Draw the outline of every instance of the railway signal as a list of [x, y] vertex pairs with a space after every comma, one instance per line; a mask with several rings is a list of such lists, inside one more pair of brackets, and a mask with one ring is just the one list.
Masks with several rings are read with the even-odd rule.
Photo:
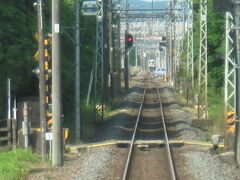
[[159, 50], [162, 51], [163, 51], [166, 46], [166, 41], [160, 41], [159, 44]]
[[128, 34], [130, 33], [126, 34], [126, 39], [125, 44], [126, 42], [126, 48], [131, 48], [133, 45], [133, 38], [132, 34]]

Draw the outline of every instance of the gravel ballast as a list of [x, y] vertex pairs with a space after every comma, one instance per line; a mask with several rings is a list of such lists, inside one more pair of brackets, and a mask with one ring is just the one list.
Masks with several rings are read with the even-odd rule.
[[106, 168], [110, 162], [112, 157], [112, 148], [108, 147], [102, 147], [104, 148], [99, 148], [86, 151], [87, 152], [81, 152], [76, 156], [75, 154], [74, 157], [66, 158], [66, 160], [63, 167], [55, 168], [47, 170], [36, 169], [31, 173], [30, 174], [27, 179], [30, 180], [37, 180], [35, 179], [42, 180], [52, 179], [63, 180], [68, 180], [72, 179], [79, 180], [89, 180], [106, 179], [108, 178], [104, 175], [107, 174], [108, 168]]
[[240, 176], [239, 169], [238, 169], [233, 165], [235, 164], [228, 164], [224, 163], [219, 160], [218, 156], [210, 154], [209, 152], [199, 152], [195, 151], [197, 152], [189, 152], [184, 154], [185, 159], [186, 163], [186, 170], [191, 173], [193, 177], [197, 180], [240, 180]]

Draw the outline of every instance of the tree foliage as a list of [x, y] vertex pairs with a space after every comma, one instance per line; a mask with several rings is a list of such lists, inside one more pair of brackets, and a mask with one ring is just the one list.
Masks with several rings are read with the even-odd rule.
[[12, 84], [13, 93], [17, 96], [27, 96], [35, 95], [36, 86], [36, 79], [31, 72], [34, 66], [33, 56], [35, 47], [34, 36], [35, 31], [36, 27], [35, 10], [30, 0], [13, 0], [11, 1], [0, 1], [0, 62], [0, 117], [4, 116], [3, 112], [6, 106], [6, 91], [7, 77], [10, 77], [13, 83]]
[[[223, 87], [224, 71], [224, 39], [225, 25], [224, 27], [225, 19], [224, 12], [220, 11], [214, 11], [214, 0], [208, 0], [207, 3], [207, 41], [208, 41], [207, 45], [208, 61], [208, 86], [211, 88], [218, 89]], [[198, 71], [199, 56], [200, 38], [200, 1], [196, 0], [194, 2], [194, 38], [193, 36], [194, 42], [194, 59], [195, 69], [197, 73], [194, 75], [197, 75]], [[197, 77], [194, 79], [197, 80]]]
[[210, 81], [209, 85], [217, 89], [223, 87], [224, 79], [224, 39], [225, 25], [224, 27], [225, 21], [225, 16], [224, 12], [214, 11], [213, 0], [209, 0], [211, 1], [208, 1], [208, 65], [209, 77]]
[[[31, 96], [38, 96], [39, 92], [38, 85], [38, 78], [32, 72], [39, 64], [33, 59], [38, 47], [38, 44], [34, 37], [37, 30], [37, 11], [33, 6], [34, 1], [26, 0], [12, 0], [10, 1], [0, 1], [0, 84], [0, 118], [6, 117], [7, 111], [6, 112], [7, 102], [6, 94], [7, 88], [7, 77], [10, 77], [12, 82], [12, 95], [16, 96], [19, 99]], [[61, 43], [62, 49], [61, 53], [62, 69], [62, 75], [63, 81], [62, 85], [63, 97], [63, 109], [65, 117], [74, 113], [74, 104], [75, 100], [73, 95], [75, 91], [74, 87], [75, 71], [75, 48], [74, 43], [69, 37], [75, 38], [75, 32], [73, 28], [75, 25], [75, 0], [61, 0]], [[81, 93], [82, 99], [86, 95], [92, 66], [95, 55], [95, 17], [83, 17], [82, 14], [80, 18], [81, 26], [81, 85]], [[43, 0], [44, 31], [46, 35], [51, 32], [51, 1]]]

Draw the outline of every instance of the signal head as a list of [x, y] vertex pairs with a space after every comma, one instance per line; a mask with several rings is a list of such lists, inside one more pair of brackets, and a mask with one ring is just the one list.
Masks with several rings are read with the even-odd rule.
[[133, 36], [130, 34], [126, 34], [125, 45], [126, 43], [126, 48], [131, 48], [133, 45]]

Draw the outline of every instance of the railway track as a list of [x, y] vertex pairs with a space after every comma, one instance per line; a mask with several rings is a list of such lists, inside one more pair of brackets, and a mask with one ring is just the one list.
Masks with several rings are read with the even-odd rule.
[[[174, 167], [173, 160], [169, 143], [166, 124], [164, 114], [160, 93], [158, 86], [155, 82], [151, 81], [146, 81], [144, 85], [143, 92], [140, 105], [139, 110], [133, 132], [126, 162], [122, 178], [122, 180], [131, 179], [169, 179], [174, 180], [176, 179], [176, 175]], [[165, 144], [163, 147], [157, 146], [150, 148], [148, 144], [138, 145], [138, 148], [134, 145], [136, 140], [140, 140], [144, 139], [145, 141], [155, 139], [164, 140]], [[143, 111], [155, 111], [156, 116], [148, 118], [143, 116]], [[148, 104], [152, 101], [151, 105]], [[151, 167], [148, 165], [151, 164]]]

